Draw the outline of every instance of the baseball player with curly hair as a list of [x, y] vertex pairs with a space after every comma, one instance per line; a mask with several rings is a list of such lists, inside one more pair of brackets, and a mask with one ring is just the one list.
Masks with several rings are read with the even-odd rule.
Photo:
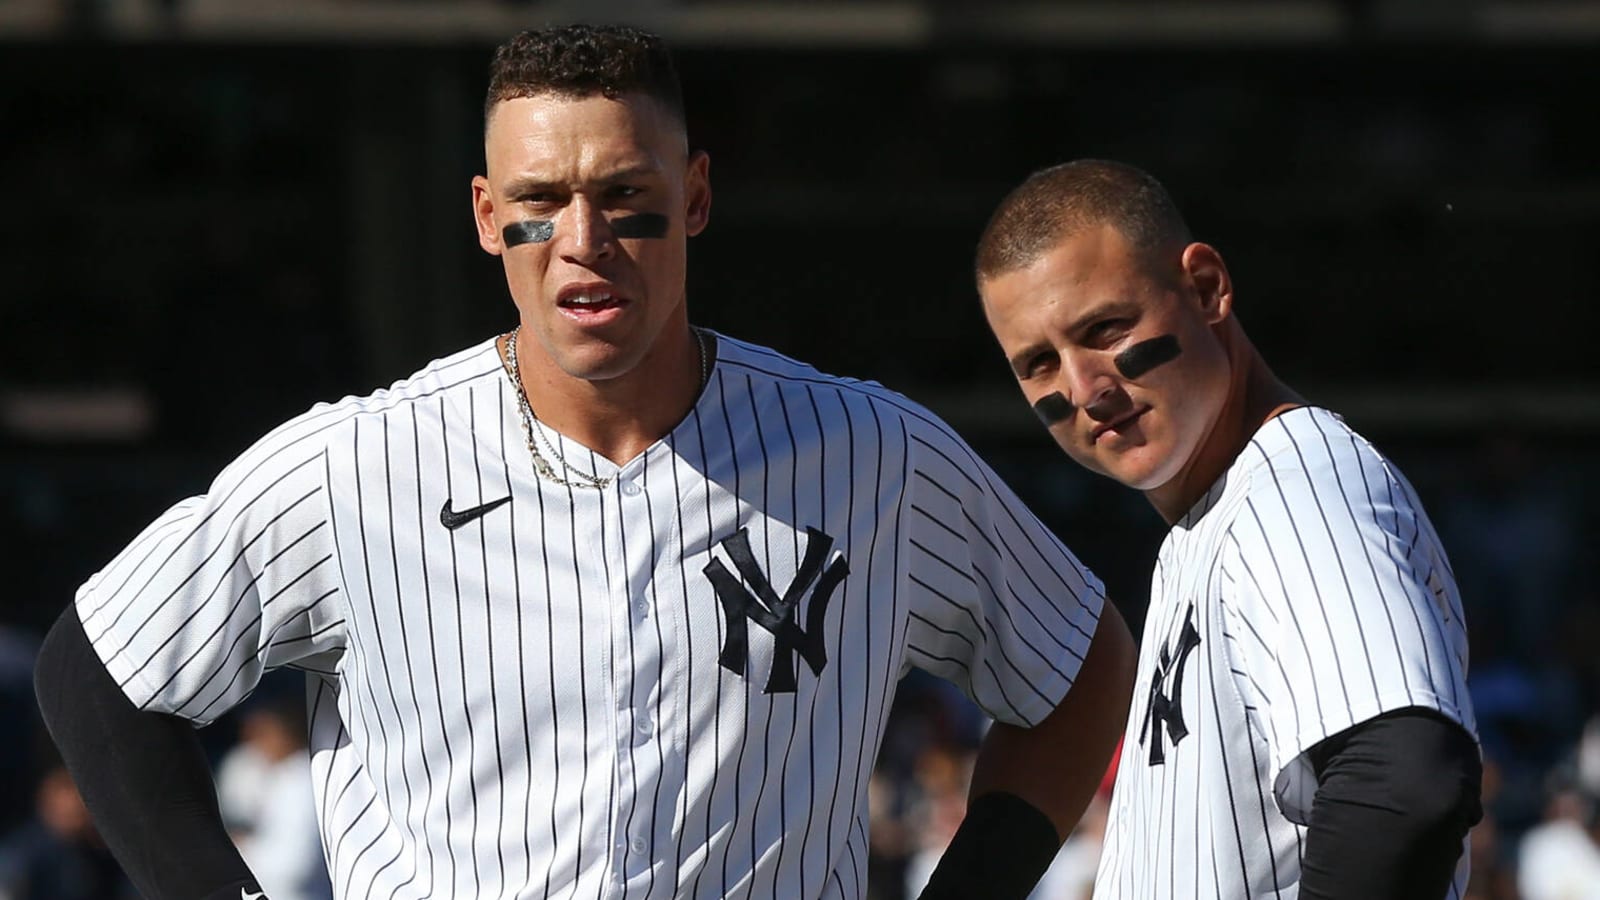
[[898, 679], [914, 665], [953, 681], [995, 718], [976, 767], [969, 815], [925, 896], [1024, 897], [1089, 800], [1116, 740], [1132, 674], [1133, 642], [1094, 578], [948, 427], [917, 405], [877, 384], [827, 375], [771, 350], [691, 325], [686, 300], [687, 239], [707, 227], [711, 200], [708, 155], [689, 146], [678, 79], [663, 42], [636, 29], [575, 26], [522, 34], [496, 51], [485, 112], [486, 172], [471, 182], [478, 243], [502, 261], [519, 323], [376, 393], [316, 407], [276, 429], [223, 470], [206, 494], [177, 503], [83, 586], [46, 640], [35, 681], [47, 721], [110, 846], [148, 898], [256, 898], [262, 891], [225, 836], [194, 730], [240, 702], [269, 668], [305, 671], [315, 798], [332, 885], [338, 897], [862, 898], [866, 892], [866, 789]]

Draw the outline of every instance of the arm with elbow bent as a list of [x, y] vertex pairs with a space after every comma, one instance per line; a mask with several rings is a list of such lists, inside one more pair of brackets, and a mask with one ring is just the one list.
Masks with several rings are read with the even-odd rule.
[[1413, 898], [1420, 900], [1447, 896], [1467, 832], [1481, 817], [1480, 795], [1481, 763], [1476, 742], [1462, 726], [1430, 710], [1413, 707], [1395, 711], [1360, 724], [1318, 744], [1309, 753], [1319, 781], [1306, 837], [1299, 896], [1308, 900]]
[[995, 722], [985, 739], [975, 765], [967, 815], [921, 895], [921, 900], [983, 896], [997, 900], [1026, 897], [1049, 866], [1065, 837], [1071, 832], [1098, 788], [1125, 724], [1135, 668], [1136, 650], [1128, 628], [1113, 605], [1106, 601], [1089, 651], [1069, 691], [1058, 707], [1031, 729]]
[[45, 638], [36, 663], [35, 686], [42, 716], [102, 836], [142, 896], [155, 900], [230, 900], [260, 896], [260, 889], [222, 825], [210, 769], [192, 725], [181, 718], [138, 710], [114, 682], [88, 640], [75, 609], [69, 606]]

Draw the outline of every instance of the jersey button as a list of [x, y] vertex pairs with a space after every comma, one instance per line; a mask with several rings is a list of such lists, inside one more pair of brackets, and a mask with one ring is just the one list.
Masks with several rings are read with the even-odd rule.
[[636, 854], [642, 855], [647, 851], [648, 845], [646, 841], [643, 837], [635, 836], [630, 840], [630, 848]]
[[636, 496], [641, 493], [641, 489], [638, 484], [632, 481], [623, 481], [620, 486], [622, 493], [627, 496]]
[[648, 713], [640, 714], [636, 721], [636, 731], [641, 738], [648, 737], [654, 731], [654, 724]]

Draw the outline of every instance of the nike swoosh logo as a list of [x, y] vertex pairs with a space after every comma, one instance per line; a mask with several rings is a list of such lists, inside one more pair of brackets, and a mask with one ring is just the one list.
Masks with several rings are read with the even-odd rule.
[[241, 900], [265, 900], [266, 894], [259, 892], [249, 892], [242, 887], [240, 893]]
[[452, 510], [452, 500], [447, 499], [440, 512], [440, 521], [446, 528], [454, 530], [482, 516], [500, 506], [511, 501], [512, 497], [508, 495], [497, 500], [458, 512]]

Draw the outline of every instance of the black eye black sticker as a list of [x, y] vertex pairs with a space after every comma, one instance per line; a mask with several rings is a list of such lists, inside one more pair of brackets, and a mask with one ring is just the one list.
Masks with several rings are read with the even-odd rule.
[[502, 232], [503, 245], [508, 248], [527, 243], [541, 243], [549, 241], [553, 235], [553, 222], [546, 220], [527, 220], [506, 225]]
[[1033, 405], [1034, 412], [1046, 426], [1051, 426], [1072, 416], [1076, 407], [1059, 392], [1054, 392], [1037, 400]]
[[[611, 220], [610, 226], [616, 237], [624, 239], [662, 239], [669, 233], [670, 221], [667, 216], [656, 213], [636, 213]], [[552, 239], [554, 232], [554, 222], [547, 220], [528, 220], [506, 225], [502, 232], [504, 246], [508, 248], [528, 243], [543, 243]]]
[[656, 239], [663, 238], [668, 234], [670, 223], [668, 217], [657, 213], [637, 213], [611, 220], [610, 225], [615, 235], [620, 238], [629, 239]]
[[1114, 357], [1113, 362], [1124, 378], [1136, 379], [1157, 367], [1177, 358], [1182, 351], [1177, 336], [1168, 334], [1143, 341], [1128, 348]]

